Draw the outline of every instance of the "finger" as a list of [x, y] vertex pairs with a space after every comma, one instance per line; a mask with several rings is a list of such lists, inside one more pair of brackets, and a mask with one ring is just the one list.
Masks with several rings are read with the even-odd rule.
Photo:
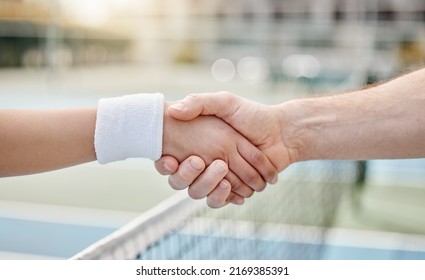
[[228, 166], [224, 161], [220, 160], [214, 160], [205, 170], [190, 186], [188, 192], [190, 197], [194, 199], [200, 199], [207, 197], [226, 175], [228, 172]]
[[[229, 169], [234, 172], [236, 176], [240, 178], [241, 181], [252, 189], [256, 191], [261, 191], [265, 188], [266, 184], [261, 175], [239, 154], [230, 157], [229, 164]], [[233, 187], [234, 188], [233, 182], [231, 182]]]
[[239, 141], [237, 148], [239, 153], [252, 167], [256, 169], [266, 181], [271, 184], [276, 184], [278, 180], [278, 172], [276, 168], [264, 153], [245, 139]]
[[254, 190], [243, 182], [243, 181], [230, 170], [226, 176], [226, 179], [230, 182], [232, 189], [232, 194], [233, 192], [236, 196], [237, 195], [234, 199], [238, 197], [244, 198], [248, 198], [252, 196], [254, 192]]
[[220, 160], [215, 160], [189, 187], [188, 192], [189, 196], [194, 199], [201, 199], [208, 196], [212, 192], [214, 191], [216, 187], [219, 183], [225, 176], [234, 182], [235, 187], [231, 189], [230, 195], [226, 195], [227, 199], [226, 201], [235, 204], [240, 205], [244, 203], [244, 197], [248, 197], [252, 196], [253, 192], [251, 188], [247, 186], [235, 175], [231, 172], [228, 171], [228, 166], [224, 161]]
[[174, 157], [170, 156], [164, 156], [159, 159], [160, 160], [155, 161], [155, 167], [158, 172], [162, 175], [170, 175], [176, 172], [179, 166], [179, 164], [177, 160]]
[[238, 195], [233, 192], [231, 192], [229, 196], [226, 201], [227, 201], [233, 204], [238, 205], [243, 205], [245, 201], [245, 199], [239, 195]]
[[189, 95], [179, 102], [172, 105], [167, 109], [170, 115], [175, 118], [181, 120], [191, 120], [200, 115], [214, 115], [225, 120], [227, 116], [231, 115], [237, 110], [239, 101], [239, 97], [233, 94], [226, 92], [220, 92], [216, 93], [193, 94]]
[[207, 205], [212, 208], [219, 208], [224, 206], [228, 204], [229, 202], [227, 199], [229, 196], [231, 192], [231, 187], [230, 182], [225, 179], [224, 179], [217, 185], [219, 186], [215, 187], [207, 197]]
[[204, 161], [200, 158], [196, 156], [191, 156], [182, 162], [178, 168], [177, 172], [169, 176], [168, 180], [169, 184], [173, 189], [180, 190], [187, 188], [205, 169], [205, 165]]

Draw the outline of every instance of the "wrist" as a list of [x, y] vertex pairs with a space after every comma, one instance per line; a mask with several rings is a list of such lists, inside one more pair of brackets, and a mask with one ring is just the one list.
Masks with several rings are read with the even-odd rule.
[[174, 127], [172, 123], [175, 121], [170, 115], [168, 111], [168, 107], [169, 107], [174, 103], [168, 102], [164, 102], [164, 106], [163, 125], [162, 148], [162, 155], [170, 155], [172, 150], [173, 142], [174, 137], [172, 137], [174, 133], [172, 132], [173, 128]]
[[[376, 118], [373, 115], [373, 106], [366, 101], [371, 94], [356, 92], [340, 95], [296, 100], [285, 103], [286, 113], [285, 117], [287, 121], [285, 124], [287, 128], [285, 132], [286, 141], [297, 149], [298, 161], [334, 159], [361, 159], [365, 158], [365, 151], [369, 150], [369, 144], [373, 142], [367, 135], [374, 135], [369, 125], [372, 121], [376, 122]], [[370, 107], [372, 108], [371, 110], [365, 110]]]
[[282, 135], [281, 135], [283, 143], [288, 150], [290, 161], [291, 164], [297, 162], [309, 160], [315, 157], [312, 153], [311, 148], [312, 145], [311, 140], [312, 139], [311, 132], [310, 122], [307, 120], [311, 110], [308, 100], [302, 99], [295, 99], [283, 103], [276, 106], [278, 112]]

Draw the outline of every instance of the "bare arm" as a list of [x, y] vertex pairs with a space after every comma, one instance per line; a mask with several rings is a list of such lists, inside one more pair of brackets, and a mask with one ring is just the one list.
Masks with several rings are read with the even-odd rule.
[[282, 136], [283, 142], [297, 149], [296, 161], [316, 159], [365, 159], [414, 158], [425, 157], [425, 68], [377, 86], [349, 93], [326, 97], [296, 100], [278, 105], [283, 132]]
[[95, 160], [96, 158], [93, 141], [96, 118], [96, 108], [83, 108], [79, 109], [53, 110], [0, 110], [0, 177], [20, 175], [35, 173], [66, 167]]

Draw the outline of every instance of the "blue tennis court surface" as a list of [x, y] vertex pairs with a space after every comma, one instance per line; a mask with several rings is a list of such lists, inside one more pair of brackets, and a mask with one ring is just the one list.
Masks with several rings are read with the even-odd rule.
[[141, 259], [227, 259], [268, 259], [272, 260], [287, 259], [327, 259], [336, 260], [340, 259], [351, 260], [425, 260], [425, 252], [421, 251], [413, 251], [345, 246], [341, 246], [324, 244], [317, 244], [299, 243], [283, 241], [241, 239], [229, 237], [221, 237], [201, 236], [182, 234], [176, 234], [170, 236], [161, 242], [150, 247], [147, 252], [138, 256]]
[[100, 239], [113, 232], [117, 228], [97, 227], [93, 226], [46, 222], [6, 218], [0, 218], [0, 251], [20, 253], [43, 256], [47, 256], [55, 258], [68, 258]]
[[[228, 236], [219, 236], [188, 233], [184, 231], [172, 232], [159, 241], [151, 245], [145, 252], [141, 252], [137, 257], [139, 259], [152, 260], [169, 259], [188, 260], [192, 259], [203, 260], [224, 260], [229, 259], [242, 260], [246, 259], [279, 260], [289, 259], [302, 260], [316, 260], [320, 259], [337, 260], [425, 260], [425, 252], [420, 245], [417, 250], [407, 249], [385, 248], [379, 248], [321, 243], [295, 242], [281, 239], [277, 240]], [[53, 258], [68, 258], [116, 230], [115, 228], [100, 227], [22, 220], [18, 219], [0, 218], [1, 229], [0, 234], [0, 251], [6, 251], [29, 254], [49, 256]], [[18, 236], [20, 242], [16, 242]]]

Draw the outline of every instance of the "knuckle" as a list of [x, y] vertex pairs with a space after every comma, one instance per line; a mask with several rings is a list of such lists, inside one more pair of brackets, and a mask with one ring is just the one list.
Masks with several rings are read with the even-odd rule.
[[197, 200], [204, 198], [204, 196], [200, 193], [193, 189], [193, 187], [190, 187], [188, 190], [188, 194], [192, 199]]
[[264, 182], [262, 182], [255, 190], [255, 191], [260, 192], [262, 192], [266, 187], [266, 183]]
[[238, 96], [235, 94], [231, 92], [227, 91], [220, 91], [216, 94], [220, 95], [220, 98], [222, 98], [227, 101], [230, 102], [234, 102], [237, 98]]
[[277, 182], [279, 173], [275, 171], [268, 171], [264, 178], [268, 178], [265, 180], [267, 180], [272, 184], [276, 184]]
[[235, 95], [234, 94], [228, 91], [223, 90], [216, 93], [219, 95], [221, 95], [221, 97], [231, 98]]
[[256, 165], [264, 163], [265, 159], [265, 156], [261, 151], [257, 149], [253, 149], [251, 152], [251, 159], [253, 164]]
[[251, 171], [244, 175], [244, 180], [243, 180], [247, 185], [254, 186], [258, 184], [260, 180], [259, 175], [258, 173], [254, 171]]
[[263, 180], [261, 178], [256, 172], [252, 172], [247, 174], [245, 182], [248, 185], [254, 190], [258, 192], [260, 192], [264, 190], [266, 186], [266, 182]]
[[234, 184], [232, 187], [232, 192], [240, 194], [239, 193], [241, 192], [242, 186], [243, 185], [238, 184]]
[[224, 201], [221, 199], [215, 196], [208, 196], [207, 203], [207, 205], [211, 208], [215, 209], [224, 206]]
[[233, 192], [245, 198], [248, 198], [252, 196], [254, 192], [254, 190], [247, 186], [237, 185], [239, 186], [237, 186], [233, 188], [232, 189]]
[[244, 195], [244, 198], [249, 198], [253, 196], [254, 192], [252, 189], [247, 190], [249, 191]]
[[183, 186], [183, 187], [176, 184], [174, 180], [174, 177], [173, 176], [169, 176], [168, 181], [169, 186], [173, 189], [176, 190], [181, 190], [185, 188], [187, 187], [185, 186]]
[[194, 93], [192, 93], [190, 94], [185, 97], [186, 100], [191, 101], [196, 101], [198, 97], [198, 95]]

